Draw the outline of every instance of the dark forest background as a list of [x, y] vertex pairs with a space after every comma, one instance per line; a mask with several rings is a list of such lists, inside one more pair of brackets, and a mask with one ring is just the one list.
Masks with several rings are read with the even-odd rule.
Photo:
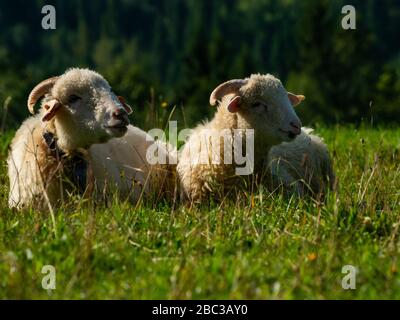
[[[90, 67], [103, 74], [117, 93], [124, 96], [135, 109], [132, 122], [143, 128], [151, 127], [149, 116], [164, 118], [176, 107], [175, 116], [179, 118], [183, 114], [188, 126], [212, 114], [213, 110], [208, 104], [209, 94], [216, 85], [231, 78], [242, 78], [254, 73], [272, 73], [280, 77], [288, 90], [306, 96], [306, 102], [297, 109], [305, 124], [363, 122], [378, 124], [398, 122], [400, 117], [400, 0], [363, 0], [357, 1], [325, 0], [238, 0], [234, 1], [166, 0], [102, 0], [98, 1], [66, 0], [52, 1], [0, 0], [0, 118], [6, 128], [13, 128], [27, 116], [26, 99], [34, 85], [45, 78], [59, 74], [73, 66]], [[41, 26], [42, 15], [41, 8], [46, 4], [55, 5], [57, 12], [57, 30], [43, 30]], [[347, 4], [355, 6], [357, 13], [357, 30], [342, 30], [342, 7]]]

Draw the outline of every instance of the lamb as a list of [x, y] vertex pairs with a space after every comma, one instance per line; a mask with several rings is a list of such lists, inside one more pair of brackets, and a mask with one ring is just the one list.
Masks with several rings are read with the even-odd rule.
[[[285, 141], [289, 142], [301, 133], [301, 122], [292, 107], [304, 100], [304, 96], [287, 92], [280, 80], [269, 74], [264, 75], [254, 74], [248, 78], [231, 80], [218, 86], [212, 93], [210, 97], [210, 105], [216, 105], [217, 101], [221, 101], [213, 119], [197, 126], [190, 135], [180, 154], [177, 170], [180, 179], [184, 197], [194, 202], [201, 202], [207, 196], [212, 195], [218, 198], [236, 188], [242, 188], [244, 183], [248, 185], [261, 177], [268, 153], [271, 147]], [[241, 170], [233, 163], [232, 158], [246, 164], [245, 170]], [[241, 159], [243, 146], [246, 153], [246, 159]]]
[[[21, 209], [30, 206], [40, 209], [56, 207], [62, 200], [64, 195], [77, 189], [84, 195], [108, 196], [113, 191], [135, 203], [143, 196], [147, 196], [157, 189], [157, 195], [175, 192], [175, 177], [176, 151], [168, 144], [155, 140], [145, 132], [129, 124], [128, 114], [133, 111], [123, 98], [114, 94], [106, 80], [99, 74], [93, 71], [75, 68], [67, 71], [64, 75], [45, 80], [34, 88], [28, 98], [28, 108], [32, 114], [35, 103], [44, 95], [41, 112], [25, 121], [19, 129], [11, 144], [11, 148], [8, 158], [8, 173], [10, 181], [9, 206]], [[150, 146], [157, 151], [157, 155], [147, 152]], [[164, 159], [164, 163], [157, 164], [154, 157]], [[67, 184], [61, 180], [64, 175], [70, 180]]]
[[335, 176], [327, 147], [322, 138], [312, 134], [313, 129], [307, 128], [302, 128], [301, 134], [292, 142], [283, 142], [282, 144], [272, 147], [268, 155], [268, 167], [270, 171], [270, 177], [272, 185], [276, 188], [282, 186], [285, 193], [290, 194], [294, 194], [301, 197], [307, 193], [313, 195], [316, 199], [321, 198], [330, 189], [335, 189]]
[[[7, 161], [10, 184], [9, 199], [9, 206], [21, 209], [30, 206], [39, 209], [50, 209], [59, 204], [63, 197], [74, 189], [79, 189], [82, 193], [89, 194], [94, 187], [95, 173], [91, 169], [91, 157], [88, 151], [89, 147], [96, 143], [103, 143], [114, 137], [121, 137], [126, 133], [129, 122], [128, 115], [132, 110], [125, 102], [122, 97], [118, 97], [113, 93], [109, 84], [101, 75], [88, 69], [73, 68], [66, 71], [63, 75], [45, 80], [38, 84], [31, 92], [28, 99], [28, 109], [33, 115], [35, 103], [44, 96], [41, 105], [40, 113], [27, 119], [17, 131], [12, 141]], [[97, 153], [96, 157], [107, 157]], [[69, 180], [67, 184], [63, 179]]]

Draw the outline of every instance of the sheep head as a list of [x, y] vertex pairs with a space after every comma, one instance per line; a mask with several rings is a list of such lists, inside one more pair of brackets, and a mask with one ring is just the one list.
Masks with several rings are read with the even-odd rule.
[[297, 105], [306, 98], [301, 95], [296, 95], [286, 91], [280, 80], [269, 74], [263, 75], [255, 74], [245, 79], [234, 79], [221, 84], [213, 91], [210, 97], [210, 104], [215, 105], [218, 101], [222, 101], [221, 106], [226, 108], [230, 113], [236, 113], [240, 116], [255, 130], [255, 134], [272, 144], [278, 144], [285, 141], [292, 141], [301, 131], [301, 122], [295, 112], [293, 107]]
[[117, 96], [113, 93], [109, 84], [101, 75], [88, 69], [73, 68], [66, 71], [63, 75], [45, 80], [38, 84], [32, 91], [28, 99], [28, 108], [32, 114], [34, 111], [34, 106], [41, 97], [45, 96], [42, 102], [41, 114], [44, 125], [52, 125], [56, 130], [61, 143], [64, 141], [68, 148], [72, 147], [87, 147], [95, 143], [102, 143], [113, 137], [120, 137], [126, 133], [129, 122], [128, 115], [133, 111], [121, 96]]

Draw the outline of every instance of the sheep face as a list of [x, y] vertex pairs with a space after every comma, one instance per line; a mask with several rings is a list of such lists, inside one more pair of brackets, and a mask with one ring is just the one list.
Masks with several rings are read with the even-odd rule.
[[280, 80], [269, 74], [265, 75], [255, 74], [249, 78], [243, 79], [231, 80], [218, 86], [211, 95], [210, 102], [213, 106], [219, 98], [223, 98], [223, 104], [230, 113], [237, 113], [247, 126], [255, 130], [255, 135], [268, 144], [278, 144], [285, 141], [292, 141], [301, 131], [301, 122], [295, 112], [293, 107], [303, 100], [304, 96], [295, 95], [286, 91]]
[[[300, 120], [296, 114], [293, 106], [296, 102], [292, 104], [290, 99], [291, 95], [286, 91], [279, 79], [276, 78], [271, 75], [252, 75], [248, 80], [246, 84], [240, 88], [237, 100], [238, 104], [237, 110], [246, 121], [251, 124], [255, 131], [255, 134], [273, 144], [277, 144], [285, 141], [287, 142], [293, 140], [296, 136], [300, 134], [302, 125]], [[231, 101], [235, 104], [234, 97]]]
[[129, 123], [128, 114], [131, 110], [121, 97], [117, 97], [112, 91], [108, 83], [102, 76], [95, 72], [85, 69], [71, 69], [59, 78], [55, 83], [50, 93], [43, 103], [43, 121], [47, 122], [54, 118], [53, 122], [57, 132], [68, 132], [68, 134], [59, 137], [60, 143], [67, 147], [72, 145], [75, 149], [81, 147], [85, 148], [93, 144], [105, 142], [110, 138], [123, 136], [126, 132]]

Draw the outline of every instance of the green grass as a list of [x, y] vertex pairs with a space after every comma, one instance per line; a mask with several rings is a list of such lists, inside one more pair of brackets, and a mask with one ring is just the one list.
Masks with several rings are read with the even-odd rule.
[[[318, 128], [317, 132], [324, 137], [332, 153], [339, 182], [338, 194], [330, 193], [324, 203], [317, 203], [309, 199], [303, 200], [287, 199], [261, 191], [238, 202], [191, 209], [181, 205], [174, 209], [167, 204], [144, 204], [136, 209], [115, 199], [111, 204], [78, 204], [74, 210], [55, 212], [56, 238], [51, 216], [35, 211], [17, 212], [7, 209], [6, 145], [12, 135], [3, 135], [1, 143], [0, 170], [0, 298], [15, 299], [47, 298], [166, 299], [180, 298], [251, 299], [325, 299], [400, 298], [399, 228], [400, 224], [400, 130], [338, 127]], [[343, 265], [354, 265], [358, 270], [355, 290], [344, 290], [341, 286]], [[41, 286], [43, 265], [53, 265], [56, 269], [56, 290], [46, 291]]]

